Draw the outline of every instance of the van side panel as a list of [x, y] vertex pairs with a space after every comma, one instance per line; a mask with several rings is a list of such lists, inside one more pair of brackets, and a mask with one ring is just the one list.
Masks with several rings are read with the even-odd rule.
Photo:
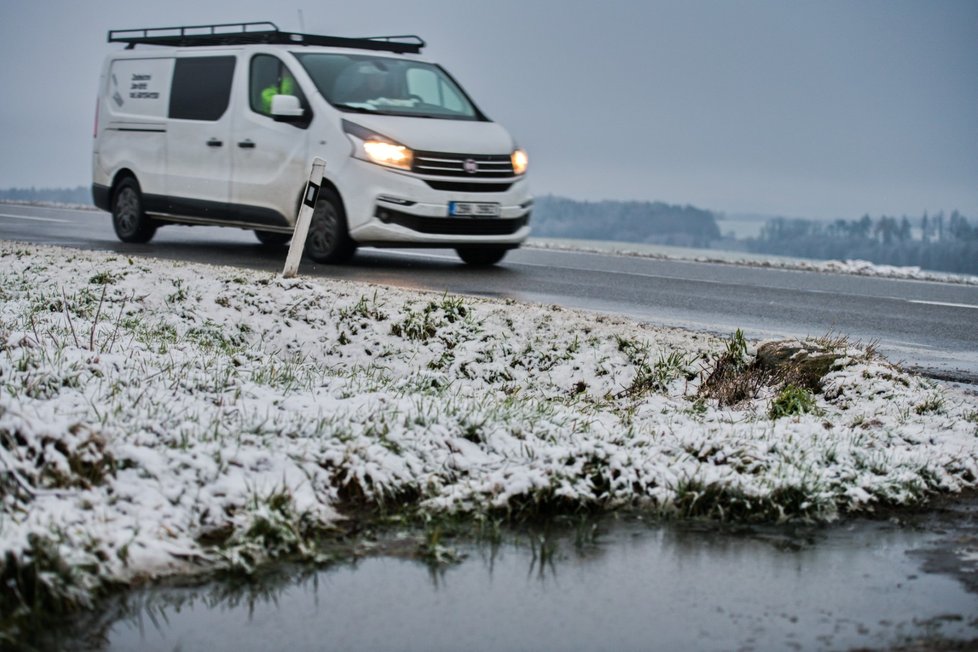
[[233, 51], [179, 53], [174, 67], [171, 102], [168, 108], [167, 133], [167, 181], [164, 193], [170, 202], [170, 211], [176, 215], [191, 215], [222, 220], [227, 219], [230, 182], [232, 138], [231, 122], [234, 109], [234, 73], [237, 67], [237, 57]]
[[169, 101], [173, 62], [173, 58], [120, 58], [110, 62], [100, 95], [100, 129], [96, 166], [105, 172], [109, 184], [120, 169], [134, 170], [144, 194], [163, 194], [165, 187], [166, 161], [166, 117]]
[[173, 58], [139, 58], [118, 59], [112, 62], [108, 72], [107, 86], [104, 90], [113, 119], [122, 120], [135, 120], [150, 119], [158, 121], [165, 119], [169, 103]]

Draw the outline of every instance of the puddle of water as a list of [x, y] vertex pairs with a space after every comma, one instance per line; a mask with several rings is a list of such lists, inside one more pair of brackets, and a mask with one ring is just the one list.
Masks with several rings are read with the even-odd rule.
[[978, 637], [978, 597], [949, 575], [923, 572], [924, 557], [906, 551], [932, 546], [939, 537], [930, 530], [867, 522], [798, 531], [772, 528], [741, 534], [687, 526], [604, 522], [596, 542], [577, 546], [574, 531], [555, 538], [553, 557], [541, 565], [538, 546], [507, 544], [495, 546], [468, 544], [455, 548], [467, 556], [462, 563], [434, 570], [421, 562], [391, 557], [375, 557], [318, 571], [280, 571], [280, 577], [239, 591], [219, 582], [196, 588], [153, 588], [132, 592], [102, 616], [103, 648], [110, 650], [401, 650], [755, 650], [880, 648], [927, 635], [969, 640]]

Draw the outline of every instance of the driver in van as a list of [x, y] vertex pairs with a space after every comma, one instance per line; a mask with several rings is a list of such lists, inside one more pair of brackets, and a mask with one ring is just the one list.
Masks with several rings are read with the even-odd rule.
[[295, 95], [295, 80], [288, 71], [283, 69], [281, 76], [278, 82], [271, 85], [262, 90], [261, 95], [262, 111], [267, 115], [271, 113], [272, 98], [276, 95]]
[[368, 74], [364, 75], [361, 86], [358, 90], [362, 101], [367, 101], [382, 98], [387, 94], [388, 84], [387, 74], [382, 72], [376, 72], [372, 71]]

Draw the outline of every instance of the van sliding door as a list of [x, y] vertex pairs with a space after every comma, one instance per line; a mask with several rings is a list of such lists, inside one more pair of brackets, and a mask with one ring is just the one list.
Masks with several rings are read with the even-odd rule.
[[231, 147], [231, 112], [229, 106], [236, 59], [233, 55], [218, 56], [188, 56], [176, 59], [174, 68], [169, 107], [169, 125], [167, 131], [167, 180], [168, 212], [177, 215], [219, 220], [228, 219], [228, 205], [230, 193]]

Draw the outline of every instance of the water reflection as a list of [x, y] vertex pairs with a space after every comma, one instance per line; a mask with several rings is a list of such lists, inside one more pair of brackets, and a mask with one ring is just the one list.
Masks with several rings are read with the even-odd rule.
[[271, 649], [429, 650], [774, 649], [847, 649], [857, 646], [882, 647], [922, 633], [969, 638], [978, 637], [978, 598], [948, 576], [921, 573], [920, 560], [904, 552], [932, 541], [933, 534], [867, 522], [831, 527], [733, 529], [684, 525], [656, 525], [608, 520], [575, 527], [505, 534], [503, 543], [453, 543], [463, 561], [453, 565], [433, 565], [400, 556], [370, 557], [317, 570], [282, 566], [245, 581], [230, 580], [193, 586], [159, 586], [135, 591], [116, 599], [89, 627], [81, 646], [112, 650], [248, 650]]

